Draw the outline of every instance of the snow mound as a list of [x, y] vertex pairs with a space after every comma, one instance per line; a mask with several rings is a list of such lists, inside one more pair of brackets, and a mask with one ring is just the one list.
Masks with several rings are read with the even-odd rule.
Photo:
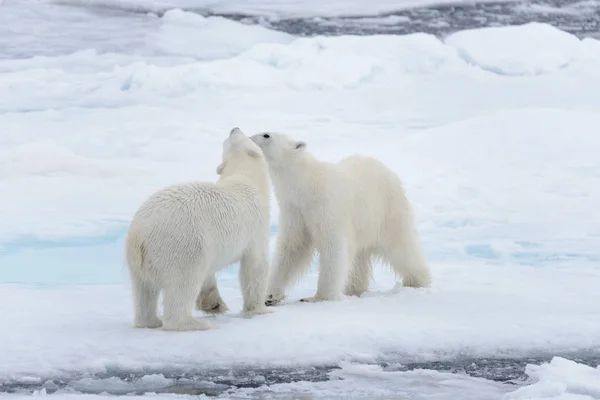
[[227, 59], [169, 67], [140, 64], [128, 69], [130, 73], [122, 84], [122, 90], [160, 93], [166, 95], [176, 95], [193, 92], [203, 87], [288, 88], [299, 90], [353, 89], [390, 80], [408, 80], [415, 75], [432, 75], [444, 72], [452, 73], [456, 72], [471, 73], [463, 61], [456, 56], [454, 49], [446, 46], [433, 35], [421, 34], [403, 36], [384, 35], [373, 37], [359, 37], [355, 36], [299, 38], [289, 43], [260, 43], [237, 56]]
[[461, 31], [450, 35], [446, 38], [445, 43], [457, 49], [460, 56], [467, 62], [476, 65], [485, 70], [504, 75], [536, 75], [548, 73], [567, 67], [571, 63], [582, 57], [584, 53], [584, 48], [581, 41], [575, 36], [546, 24], [538, 23], [529, 23], [524, 25], [504, 27], [494, 27]]
[[260, 43], [289, 43], [295, 38], [291, 35], [275, 31], [256, 25], [247, 25], [220, 17], [205, 17], [195, 13], [187, 12], [175, 8], [165, 13], [161, 20], [161, 25], [158, 31], [148, 37], [148, 45], [156, 48], [159, 53], [183, 56], [189, 56], [200, 59], [209, 59], [228, 58], [236, 55]]
[[[600, 42], [592, 39], [581, 40], [547, 25], [537, 24], [514, 27], [481, 29], [456, 33], [443, 42], [429, 34], [297, 38], [254, 26], [212, 17], [208, 18], [174, 9], [164, 16], [162, 29], [152, 34], [150, 57], [117, 54], [100, 54], [92, 50], [52, 59], [42, 57], [25, 60], [0, 62], [0, 91], [10, 92], [11, 96], [0, 96], [0, 110], [21, 112], [79, 106], [88, 108], [115, 107], [132, 104], [162, 103], [165, 99], [197, 94], [213, 88], [228, 90], [276, 89], [302, 91], [353, 90], [378, 85], [415, 85], [415, 80], [442, 77], [447, 80], [468, 79], [491, 79], [489, 71], [500, 74], [519, 75], [551, 72], [562, 67], [588, 68], [586, 72], [595, 76], [600, 68]], [[495, 48], [492, 53], [486, 51], [491, 41]], [[537, 37], [545, 45], [539, 46], [534, 43]], [[482, 68], [473, 68], [473, 62]]]
[[536, 383], [520, 388], [513, 392], [506, 394], [502, 400], [529, 400], [533, 399], [562, 400], [595, 400], [600, 398], [600, 367], [594, 368], [560, 357], [554, 357], [550, 363], [539, 365], [527, 365], [526, 371], [530, 378], [537, 379]]

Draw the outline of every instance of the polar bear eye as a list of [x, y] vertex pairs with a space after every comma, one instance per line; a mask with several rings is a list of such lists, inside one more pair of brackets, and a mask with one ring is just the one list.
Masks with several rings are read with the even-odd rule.
[[268, 134], [264, 134], [263, 137], [264, 138], [268, 139], [269, 137], [270, 139], [270, 135]]

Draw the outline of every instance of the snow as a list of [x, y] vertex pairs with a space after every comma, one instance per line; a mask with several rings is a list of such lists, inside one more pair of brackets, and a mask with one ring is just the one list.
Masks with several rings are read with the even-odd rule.
[[148, 41], [162, 51], [171, 54], [195, 57], [201, 59], [207, 59], [226, 58], [237, 55], [245, 50], [261, 43], [281, 43], [288, 44], [293, 40], [293, 36], [283, 33], [271, 31], [261, 27], [241, 24], [234, 21], [219, 17], [207, 18], [200, 15], [185, 12], [179, 9], [175, 9], [166, 12], [161, 20], [161, 26], [154, 36], [150, 36]]
[[[299, 38], [218, 17], [203, 17], [179, 9], [163, 15], [136, 15], [132, 38], [109, 29], [78, 38], [74, 22], [65, 28], [75, 39], [29, 56], [34, 41], [0, 38], [0, 121], [0, 253], [0, 384], [34, 385], [39, 391], [47, 380], [66, 380], [70, 390], [49, 397], [97, 399], [104, 389], [114, 394], [160, 391], [174, 382], [170, 372], [224, 368], [335, 365], [328, 382], [295, 382], [241, 389], [222, 396], [319, 396], [329, 398], [400, 396], [411, 398], [532, 398], [599, 398], [598, 369], [565, 358], [596, 354], [600, 344], [600, 252], [600, 215], [596, 210], [600, 195], [600, 95], [600, 41], [578, 38], [543, 24], [461, 31], [443, 40], [427, 34]], [[232, 313], [215, 318], [217, 331], [177, 333], [132, 329], [130, 292], [123, 262], [123, 239], [132, 214], [148, 194], [170, 183], [196, 179], [214, 180], [224, 138], [234, 125], [250, 133], [267, 130], [283, 131], [305, 141], [318, 158], [334, 161], [354, 152], [378, 156], [402, 177], [414, 208], [434, 282], [431, 290], [397, 288], [389, 272], [377, 265], [375, 282], [368, 296], [333, 303], [303, 304], [296, 301], [315, 292], [317, 267], [291, 291], [289, 302], [266, 315], [250, 319], [240, 318], [241, 300], [235, 265], [219, 274], [219, 285]], [[529, 381], [511, 385], [451, 372], [390, 370], [377, 365], [467, 359], [480, 357], [543, 357], [551, 363], [526, 367]], [[78, 20], [84, 15], [66, 7], [64, 18]], [[57, 13], [48, 2], [39, 2], [41, 13]], [[307, 6], [298, 2], [277, 10], [288, 12]], [[278, 211], [274, 203], [272, 215], [274, 238]], [[57, 29], [52, 19], [39, 32]], [[310, 11], [331, 12], [325, 4]], [[213, 3], [224, 9], [239, 3]], [[0, 398], [17, 399], [20, 395], [0, 394]], [[4, 2], [1, 7], [17, 7], [16, 2]], [[0, 33], [19, 25], [11, 21]], [[135, 381], [122, 378], [135, 372]], [[350, 2], [348, 12], [360, 2]], [[160, 393], [155, 398], [176, 397]]]
[[[477, 35], [471, 30], [460, 31], [451, 35], [445, 40], [446, 44], [455, 47], [466, 62], [472, 63], [484, 69], [501, 74], [512, 75], [539, 74], [550, 73], [565, 67], [581, 58], [585, 57], [587, 40], [581, 41], [573, 35], [558, 30], [549, 25], [537, 23], [530, 23], [524, 25], [505, 27], [492, 27], [477, 30]], [[593, 52], [592, 56], [597, 58], [597, 53]]]
[[518, 389], [504, 396], [503, 400], [541, 399], [564, 400], [592, 400], [600, 398], [600, 367], [594, 368], [576, 363], [576, 362], [559, 357], [555, 357], [550, 363], [539, 365], [528, 365], [526, 369], [528, 375], [532, 378], [538, 379], [536, 383]]

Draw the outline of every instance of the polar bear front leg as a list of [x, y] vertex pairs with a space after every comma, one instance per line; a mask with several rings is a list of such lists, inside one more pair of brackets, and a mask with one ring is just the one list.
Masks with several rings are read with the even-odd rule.
[[300, 301], [305, 302], [333, 301], [340, 300], [343, 296], [343, 291], [347, 280], [349, 265], [348, 255], [346, 242], [342, 235], [333, 233], [326, 237], [323, 238], [324, 240], [318, 247], [320, 263], [320, 268], [317, 291], [314, 297], [301, 299]]
[[303, 219], [302, 219], [298, 210], [288, 206], [281, 208], [280, 221], [280, 231], [277, 238], [277, 243], [274, 266], [273, 275], [270, 279], [268, 294], [265, 304], [269, 306], [275, 305], [285, 299], [285, 295], [287, 288], [302, 276], [308, 270], [314, 251], [314, 247], [311, 237]]
[[205, 279], [200, 292], [196, 301], [196, 309], [204, 312], [208, 314], [219, 314], [227, 312], [229, 310], [221, 296], [217, 284], [216, 275], [212, 274]]
[[271, 313], [267, 308], [264, 301], [267, 291], [269, 269], [268, 256], [268, 245], [261, 245], [256, 248], [252, 248], [246, 251], [240, 262], [240, 269], [239, 274], [241, 290], [243, 295], [244, 303], [242, 314], [248, 316]]

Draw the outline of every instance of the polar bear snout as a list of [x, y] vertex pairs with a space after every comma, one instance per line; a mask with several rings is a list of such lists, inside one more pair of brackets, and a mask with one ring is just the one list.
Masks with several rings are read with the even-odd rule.
[[251, 140], [261, 148], [268, 161], [272, 163], [285, 163], [291, 154], [302, 152], [306, 147], [306, 142], [296, 141], [284, 134], [271, 132], [263, 132], [250, 136]]
[[234, 127], [230, 132], [229, 136], [231, 137], [232, 136], [242, 134], [243, 136], [243, 131], [238, 127]]
[[262, 148], [267, 144], [266, 141], [271, 138], [270, 134], [266, 133], [260, 133], [262, 134], [257, 134], [253, 135], [250, 137], [252, 141], [260, 147]]

